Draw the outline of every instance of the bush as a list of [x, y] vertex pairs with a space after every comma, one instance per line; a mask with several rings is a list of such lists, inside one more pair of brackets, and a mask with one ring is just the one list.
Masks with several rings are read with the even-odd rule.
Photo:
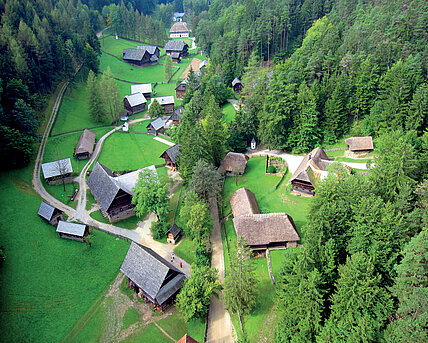
[[198, 244], [195, 250], [196, 260], [196, 264], [199, 266], [209, 266], [210, 264], [210, 260], [208, 255], [204, 247]]
[[156, 239], [162, 239], [166, 237], [166, 233], [168, 230], [168, 223], [167, 223], [163, 221], [160, 221], [156, 222], [152, 222], [151, 226], [151, 230], [153, 234], [153, 238]]
[[267, 173], [276, 173], [277, 171], [276, 172], [276, 167], [274, 165], [270, 165], [267, 169]]

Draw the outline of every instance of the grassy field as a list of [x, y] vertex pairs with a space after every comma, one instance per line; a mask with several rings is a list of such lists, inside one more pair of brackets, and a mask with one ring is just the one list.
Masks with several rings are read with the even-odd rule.
[[225, 122], [230, 123], [235, 120], [236, 112], [236, 111], [232, 104], [230, 103], [226, 103], [226, 104], [222, 106], [222, 111]]
[[6, 258], [0, 275], [1, 313], [0, 329], [2, 333], [2, 341], [9, 342], [59, 342], [103, 292], [116, 275], [130, 244], [122, 240], [116, 241], [115, 237], [96, 231], [91, 249], [87, 244], [59, 238], [54, 227], [42, 220], [37, 214], [41, 199], [32, 189], [30, 185], [32, 166], [25, 169], [0, 175], [0, 189], [2, 196], [0, 203], [4, 215], [0, 219], [0, 240], [5, 252]]

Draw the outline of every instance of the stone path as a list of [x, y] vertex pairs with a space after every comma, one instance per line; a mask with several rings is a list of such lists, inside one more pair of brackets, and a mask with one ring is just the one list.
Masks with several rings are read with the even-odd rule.
[[157, 136], [156, 135], [153, 139], [165, 144], [170, 146], [174, 146], [176, 144], [174, 143], [173, 143], [162, 138]]

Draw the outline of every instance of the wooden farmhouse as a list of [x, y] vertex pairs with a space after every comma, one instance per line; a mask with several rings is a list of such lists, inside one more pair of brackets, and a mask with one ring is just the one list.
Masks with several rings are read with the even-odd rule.
[[135, 205], [132, 204], [133, 189], [138, 181], [139, 173], [145, 169], [151, 170], [153, 173], [157, 174], [154, 165], [144, 168], [122, 175], [118, 175], [100, 163], [97, 162], [87, 181], [88, 186], [95, 199], [99, 205], [102, 215], [108, 218], [110, 222], [114, 222], [131, 217], [135, 215]]
[[136, 48], [138, 49], [123, 49], [123, 59], [124, 61], [135, 65], [142, 66], [152, 65], [157, 63], [160, 55], [160, 51], [158, 47], [152, 46], [143, 45]]
[[254, 194], [246, 188], [241, 188], [231, 195], [230, 202], [233, 215], [233, 222], [237, 237], [243, 237], [253, 252], [260, 253], [272, 248], [282, 249], [289, 248], [295, 248], [300, 238], [295, 228], [294, 222], [288, 214], [284, 213], [277, 213], [261, 214]]
[[347, 152], [349, 156], [354, 157], [356, 157], [368, 154], [374, 150], [373, 141], [371, 136], [367, 136], [363, 137], [351, 137], [345, 140], [346, 145], [347, 143], [348, 150]]
[[64, 183], [73, 183], [72, 171], [73, 172], [70, 158], [65, 158], [67, 159], [63, 159], [51, 162], [43, 163], [41, 166], [44, 178], [47, 184], [52, 185], [56, 185]]
[[50, 224], [54, 226], [58, 226], [57, 225], [60, 220], [63, 220], [62, 211], [55, 207], [49, 204], [44, 201], [42, 201], [38, 211], [38, 215], [48, 222]]
[[197, 341], [190, 336], [186, 333], [179, 341], [176, 342], [179, 343], [198, 343], [198, 341]]
[[174, 38], [189, 37], [190, 35], [190, 29], [187, 23], [185, 22], [179, 21], [181, 22], [175, 22], [169, 31], [169, 36], [170, 38]]
[[166, 43], [166, 44], [164, 48], [166, 52], [167, 55], [170, 55], [173, 60], [173, 62], [179, 63], [181, 59], [182, 58], [186, 57], [188, 54], [188, 44], [183, 41], [179, 40], [171, 40]]
[[235, 175], [242, 175], [245, 171], [247, 163], [249, 158], [245, 154], [233, 152], [228, 152], [225, 157], [221, 162], [219, 169], [219, 172], [224, 173], [224, 172], [229, 173]]
[[155, 98], [160, 105], [161, 105], [165, 112], [165, 114], [173, 114], [174, 110], [174, 96], [172, 95], [168, 96], [157, 97], [153, 98], [152, 103]]
[[83, 242], [84, 238], [84, 237], [88, 235], [88, 229], [86, 225], [82, 224], [74, 223], [63, 221], [59, 221], [58, 223], [56, 232], [58, 233], [61, 238], [64, 238], [78, 241]]
[[325, 169], [334, 161], [330, 161], [322, 148], [318, 147], [310, 152], [301, 162], [296, 170], [293, 174], [290, 180], [292, 187], [292, 191], [293, 191], [299, 194], [311, 195], [311, 196], [315, 195], [315, 186], [318, 180], [321, 180], [326, 177], [329, 173]]
[[151, 122], [146, 126], [148, 133], [151, 134], [157, 135], [163, 131], [165, 127], [165, 123], [162, 118], [159, 117]]
[[145, 110], [146, 103], [147, 101], [143, 94], [139, 92], [128, 95], [124, 97], [124, 107], [130, 116], [131, 115], [138, 113]]
[[185, 279], [185, 274], [180, 271], [167, 261], [151, 249], [132, 242], [120, 270], [128, 279], [128, 287], [136, 292], [139, 297], [153, 304], [154, 310], [162, 311], [174, 301], [176, 295], [181, 288]]
[[241, 80], [239, 78], [235, 78], [232, 82], [232, 87], [234, 92], [236, 93], [240, 93], [242, 90], [243, 86]]
[[175, 170], [177, 169], [177, 157], [178, 157], [180, 153], [179, 149], [180, 145], [178, 144], [176, 144], [165, 151], [160, 157], [161, 158], [165, 159], [165, 165]]
[[176, 92], [176, 98], [179, 99], [183, 99], [184, 94], [185, 96], [187, 85], [188, 80], [187, 78], [178, 83], [177, 87], [175, 88]]
[[184, 114], [184, 108], [181, 104], [178, 108], [174, 109], [174, 111], [172, 115], [168, 118], [168, 122], [172, 122], [172, 124], [177, 124], [177, 125], [181, 123], [183, 112]]
[[74, 152], [74, 156], [79, 159], [87, 159], [91, 157], [93, 152], [95, 143], [96, 133], [89, 130], [85, 129], [81, 135], [78, 142]]
[[149, 99], [150, 99], [152, 91], [152, 84], [150, 83], [142, 83], [144, 84], [139, 84], [131, 85], [131, 94], [138, 93], [144, 94], [143, 95], [146, 100]]
[[182, 233], [180, 228], [174, 223], [172, 227], [167, 231], [167, 242], [172, 244], [176, 244], [177, 240], [180, 238]]

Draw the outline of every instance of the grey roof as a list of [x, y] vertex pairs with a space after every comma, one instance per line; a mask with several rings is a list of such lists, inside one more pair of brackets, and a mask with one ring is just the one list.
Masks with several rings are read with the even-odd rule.
[[184, 107], [185, 106], [181, 105], [174, 110], [174, 114], [182, 115], [184, 112]]
[[70, 158], [65, 158], [67, 159], [63, 159], [51, 162], [43, 163], [41, 166], [43, 174], [45, 179], [48, 178], [64, 175], [73, 172]]
[[95, 142], [96, 134], [96, 133], [91, 131], [87, 129], [85, 129], [81, 135], [75, 149], [75, 154], [79, 154], [88, 152], [90, 154], [94, 153], [93, 152]]
[[124, 49], [123, 52], [123, 59], [135, 61], [141, 61], [143, 58], [146, 52], [146, 50], [144, 49]]
[[208, 64], [208, 61], [207, 60], [203, 60], [199, 65], [199, 69], [203, 68], [204, 67]]
[[159, 58], [157, 55], [153, 54], [150, 58], [151, 63], [152, 62], [156, 62]]
[[147, 125], [147, 127], [152, 126], [155, 131], [156, 129], [156, 131], [164, 127], [165, 125], [165, 123], [161, 117], [159, 117]]
[[232, 82], [232, 86], [234, 86], [239, 83], [240, 84], [242, 84], [241, 80], [239, 78], [235, 78]]
[[256, 142], [255, 138], [252, 138], [251, 143], [256, 143]]
[[131, 94], [137, 93], [138, 92], [143, 94], [146, 93], [151, 93], [152, 91], [152, 84], [150, 83], [144, 83], [140, 84], [137, 84], [131, 85]]
[[83, 237], [84, 233], [85, 233], [86, 225], [82, 224], [74, 223], [63, 221], [59, 221], [58, 224], [56, 232], [61, 233], [63, 233], [78, 236]]
[[150, 54], [152, 55], [155, 54], [157, 47], [158, 46], [146, 45], [140, 45], [136, 47], [138, 48], [136, 49], [141, 50], [145, 50]]
[[125, 99], [127, 99], [131, 107], [137, 106], [147, 102], [147, 101], [142, 93], [138, 92], [136, 93], [135, 93], [128, 95], [125, 96]]
[[180, 233], [181, 235], [181, 229], [174, 223], [172, 227], [167, 231], [167, 234], [171, 233], [175, 239]]
[[152, 100], [156, 99], [159, 104], [163, 106], [163, 105], [174, 104], [174, 96], [172, 95], [168, 96], [165, 96], [152, 98], [154, 99]]
[[180, 58], [180, 52], [177, 52], [175, 51], [170, 54], [171, 58]]
[[164, 152], [161, 157], [163, 156], [163, 154], [167, 154], [173, 163], [177, 162], [176, 161], [177, 156], [180, 155], [180, 151], [179, 150], [180, 144], [177, 144], [168, 149]]
[[37, 214], [48, 221], [50, 221], [52, 217], [55, 210], [55, 207], [43, 201], [42, 201]]
[[165, 50], [170, 51], [177, 51], [182, 52], [186, 45], [188, 48], [188, 44], [181, 40], [169, 40], [166, 44], [164, 48]]
[[174, 12], [174, 17], [182, 17], [186, 14], [184, 12]]
[[[153, 299], [160, 304], [164, 303], [168, 298], [181, 288], [185, 275], [151, 249], [132, 242], [127, 254], [120, 269], [120, 271], [133, 281], [140, 288]], [[167, 277], [171, 279], [165, 283]]]

